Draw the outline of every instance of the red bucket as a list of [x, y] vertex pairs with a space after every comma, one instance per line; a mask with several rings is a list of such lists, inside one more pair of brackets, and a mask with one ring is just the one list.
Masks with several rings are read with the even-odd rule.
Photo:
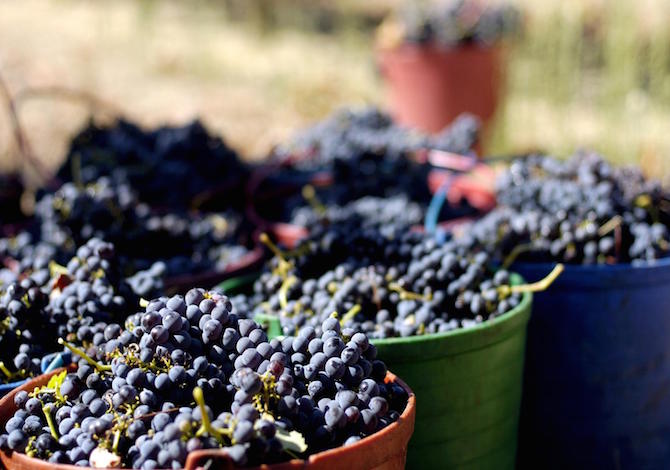
[[[395, 382], [402, 386], [409, 396], [408, 404], [398, 420], [380, 431], [359, 441], [352, 445], [329, 450], [312, 455], [306, 461], [298, 459], [279, 464], [257, 467], [251, 470], [295, 470], [307, 468], [317, 470], [356, 469], [367, 470], [404, 470], [409, 439], [413, 435], [416, 410], [416, 399], [414, 394], [404, 382], [389, 372], [385, 382]], [[83, 468], [71, 465], [53, 464], [18, 453], [1, 451], [0, 460], [6, 470], [75, 470]], [[208, 467], [223, 470], [236, 468], [224, 450], [201, 450], [189, 454], [185, 464], [185, 470], [203, 469], [209, 463]], [[11, 392], [0, 400], [0, 422], [3, 426], [15, 412], [14, 395], [21, 390], [30, 391], [47, 383], [50, 377], [64, 370], [59, 369], [50, 373], [39, 376]]]
[[394, 48], [378, 50], [377, 59], [382, 74], [387, 84], [392, 114], [399, 123], [433, 133], [438, 132], [453, 121], [460, 114], [468, 112], [478, 116], [486, 126], [494, 116], [499, 100], [503, 81], [502, 52], [501, 46], [485, 46], [472, 44], [447, 47], [429, 43], [422, 45], [404, 44]]

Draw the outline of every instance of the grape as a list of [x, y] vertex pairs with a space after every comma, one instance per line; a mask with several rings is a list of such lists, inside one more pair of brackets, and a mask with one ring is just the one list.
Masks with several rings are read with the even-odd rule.
[[10, 449], [18, 452], [22, 452], [25, 448], [28, 442], [28, 436], [23, 430], [16, 429], [8, 433], [7, 440], [7, 444]]

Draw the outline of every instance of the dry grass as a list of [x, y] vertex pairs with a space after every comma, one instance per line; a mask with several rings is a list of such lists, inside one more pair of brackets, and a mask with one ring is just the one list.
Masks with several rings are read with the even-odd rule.
[[[371, 32], [357, 27], [343, 28], [331, 36], [303, 30], [280, 29], [261, 35], [253, 26], [230, 21], [217, 3], [202, 1], [184, 3], [147, 1], [24, 0], [0, 2], [0, 69], [14, 92], [24, 88], [57, 85], [88, 91], [113, 104], [131, 118], [148, 125], [169, 122], [177, 123], [200, 115], [210, 127], [251, 156], [259, 156], [293, 131], [345, 104], [383, 103], [383, 91], [373, 63]], [[563, 153], [581, 146], [595, 147], [620, 162], [641, 162], [656, 174], [670, 172], [670, 33], [665, 26], [670, 20], [670, 0], [607, 2], [608, 9], [596, 2], [572, 0], [544, 2], [518, 0], [528, 12], [527, 35], [516, 45], [510, 65], [509, 91], [506, 105], [501, 111], [490, 149], [493, 153], [510, 153], [532, 147]], [[62, 158], [68, 137], [86, 120], [89, 107], [51, 98], [29, 100], [20, 105], [21, 118], [39, 156], [52, 167]], [[600, 24], [601, 48], [593, 66], [583, 32], [586, 25]], [[2, 160], [5, 165], [12, 154], [8, 119], [0, 113], [0, 149], [10, 149]], [[646, 40], [648, 54], [641, 59], [636, 52]], [[381, 8], [398, 0], [375, 1]], [[284, 5], [283, 18], [293, 13]], [[646, 74], [641, 87], [640, 72]]]
[[[215, 130], [252, 155], [259, 155], [296, 128], [322, 116], [338, 104], [369, 102], [377, 99], [378, 93], [365, 45], [356, 37], [333, 40], [325, 35], [306, 38], [303, 34], [287, 31], [266, 36], [254, 35], [243, 26], [228, 23], [208, 7], [186, 9], [171, 3], [154, 5], [148, 10], [137, 3], [126, 1], [95, 3], [63, 0], [50, 2], [27, 0], [20, 2], [3, 2], [0, 6], [0, 57], [5, 78], [16, 93], [24, 87], [59, 85], [89, 91], [114, 104], [130, 117], [148, 125], [166, 122], [180, 122], [200, 115]], [[28, 101], [21, 108], [21, 115], [37, 152], [53, 165], [62, 156], [67, 138], [86, 119], [87, 107], [50, 99]], [[9, 138], [7, 118], [3, 115], [0, 119], [0, 148], [5, 148]]]

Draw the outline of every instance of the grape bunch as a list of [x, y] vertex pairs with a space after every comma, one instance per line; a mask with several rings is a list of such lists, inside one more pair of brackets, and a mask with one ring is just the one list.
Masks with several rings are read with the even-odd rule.
[[377, 339], [399, 336], [403, 337], [442, 332], [473, 326], [506, 313], [520, 303], [521, 294], [509, 290], [510, 277], [506, 270], [491, 272], [488, 265], [490, 260], [485, 252], [471, 251], [470, 246], [452, 240], [441, 244], [430, 236], [398, 227], [395, 231], [366, 230], [350, 226], [340, 231], [334, 225], [317, 238], [311, 237], [304, 241], [290, 255], [278, 252], [254, 286], [254, 294], [251, 298], [255, 314], [278, 316], [285, 334], [292, 334], [305, 326], [317, 329], [334, 312], [341, 316], [342, 325]]
[[128, 309], [138, 304], [139, 299], [121, 273], [113, 244], [94, 238], [78, 248], [76, 254], [65, 267], [52, 265], [53, 277], [49, 287], [49, 303], [46, 309], [52, 321], [56, 326], [56, 330], [53, 334], [53, 344], [60, 337], [73, 341], [84, 341], [89, 338], [81, 332], [97, 324], [122, 323], [127, 315]]
[[70, 182], [64, 184], [54, 193], [47, 193], [37, 202], [35, 210], [41, 240], [58, 248], [61, 253], [68, 257], [79, 246], [94, 237], [102, 238], [116, 244], [138, 224], [135, 209], [139, 202], [128, 184], [116, 184], [108, 178], [103, 177], [88, 185], [83, 187]]
[[4, 288], [0, 300], [0, 383], [10, 383], [29, 377], [38, 375], [41, 371], [40, 366], [42, 356], [48, 352], [52, 352], [53, 342], [50, 337], [53, 333], [53, 323], [46, 310], [49, 300], [48, 295], [42, 291], [40, 284], [46, 282], [40, 275], [13, 282]]
[[[465, 114], [456, 119], [452, 124], [436, 135], [429, 135], [396, 125], [389, 115], [372, 106], [358, 110], [346, 108], [335, 112], [331, 116], [300, 132], [289, 142], [280, 146], [276, 151], [276, 158], [283, 159], [299, 157], [291, 160], [292, 167], [304, 170], [310, 170], [331, 168], [336, 161], [352, 161], [351, 166], [359, 166], [358, 161], [366, 167], [369, 175], [371, 163], [366, 161], [375, 157], [387, 165], [396, 160], [404, 158], [417, 150], [433, 149], [465, 154], [470, 152], [478, 140], [480, 125], [477, 119], [473, 116]], [[396, 177], [403, 175], [397, 172]]]
[[52, 261], [39, 268], [25, 270], [0, 289], [0, 362], [0, 382], [7, 383], [40, 374], [40, 363], [43, 355], [59, 351], [58, 338], [62, 337], [78, 344], [89, 341], [96, 332], [108, 324], [123, 322], [131, 306], [137, 305], [139, 300], [121, 274], [115, 254], [113, 245], [94, 238], [77, 250], [75, 255], [64, 267]]
[[[426, 183], [430, 169], [429, 165], [419, 162], [417, 156], [421, 151], [432, 149], [469, 154], [478, 140], [479, 123], [473, 116], [463, 115], [437, 136], [429, 136], [394, 125], [389, 116], [374, 108], [367, 108], [360, 111], [342, 110], [298, 135], [293, 141], [279, 148], [276, 153], [284, 162], [284, 173], [268, 178], [269, 190], [278, 185], [286, 185], [282, 178], [291, 171], [307, 181], [311, 172], [318, 170], [327, 171], [332, 180], [330, 186], [318, 190], [316, 205], [313, 198], [304, 198], [299, 194], [258, 204], [257, 211], [266, 220], [290, 222], [307, 227], [298, 215], [314, 211], [315, 215], [306, 215], [309, 219], [322, 218], [317, 212], [342, 213], [340, 207], [354, 205], [353, 209], [374, 205], [385, 212], [397, 210], [399, 202], [381, 200], [403, 198], [412, 203], [407, 220], [417, 224], [423, 216], [417, 213], [414, 205], [420, 205], [423, 212], [433, 198]], [[464, 200], [458, 205], [445, 207], [441, 218], [445, 220], [478, 212]], [[379, 198], [379, 202], [373, 202], [368, 198]]]
[[[132, 282], [140, 296], [161, 293], [166, 279], [174, 276], [211, 271], [220, 271], [243, 257], [249, 250], [245, 244], [241, 217], [232, 211], [223, 213], [197, 213], [178, 211], [158, 213], [140, 201], [128, 184], [116, 184], [107, 177], [101, 177], [93, 183], [82, 187], [69, 182], [53, 193], [47, 193], [38, 201], [33, 224], [13, 237], [0, 239], [0, 253], [8, 265], [1, 273], [5, 280], [26, 270], [43, 267], [47, 262], [67, 263], [79, 247], [92, 238], [99, 238], [114, 244], [119, 261], [125, 273], [146, 272], [137, 276], [143, 281]], [[148, 280], [158, 280], [152, 285]]]
[[0, 285], [6, 285], [19, 280], [21, 274], [42, 271], [48, 267], [49, 263], [57, 258], [58, 250], [52, 245], [44, 242], [36, 241], [39, 237], [35, 236], [30, 232], [26, 231], [22, 231], [14, 236], [4, 238], [0, 238], [0, 258], [4, 266], [0, 270]]
[[376, 350], [365, 335], [341, 328], [337, 319], [327, 318], [317, 333], [314, 328], [305, 328], [296, 336], [270, 340], [255, 321], [238, 317], [229, 298], [221, 294], [193, 288], [184, 296], [162, 297], [148, 302], [145, 311], [128, 316], [124, 328], [111, 324], [96, 334], [86, 351], [61, 341], [81, 357], [74, 372], [63, 372], [32, 392], [18, 392], [14, 398], [17, 409], [0, 437], [0, 447], [54, 463], [66, 463], [81, 466], [137, 468], [183, 468], [188, 453], [201, 449], [224, 449], [236, 465], [255, 465], [285, 461], [334, 447], [351, 444], [397, 420], [407, 404], [408, 394], [400, 385], [385, 382], [386, 366], [376, 358]]
[[385, 198], [366, 196], [343, 205], [325, 204], [318, 203], [299, 207], [294, 210], [291, 217], [291, 223], [297, 225], [305, 227], [314, 227], [318, 224], [335, 224], [351, 220], [357, 220], [363, 228], [393, 224], [397, 224], [410, 226], [423, 223], [424, 208], [419, 204], [410, 200], [403, 194]]
[[647, 179], [638, 169], [614, 167], [595, 153], [578, 153], [566, 161], [540, 155], [514, 161], [498, 181], [497, 195], [500, 207], [473, 225], [464, 242], [489, 252], [497, 261], [548, 262], [558, 261], [575, 264], [645, 263], [667, 256], [670, 252], [670, 195], [658, 182]]
[[208, 209], [217, 210], [227, 209], [241, 202], [228, 198], [213, 198], [223, 186], [232, 184], [239, 188], [247, 179], [249, 171], [234, 152], [220, 138], [210, 135], [200, 122], [196, 121], [181, 127], [161, 127], [147, 131], [128, 121], [120, 120], [112, 125], [99, 127], [92, 122], [72, 140], [68, 154], [57, 175], [60, 180], [80, 184], [92, 184], [102, 177], [108, 177], [116, 181], [129, 182], [133, 190], [139, 193], [139, 199], [153, 207], [166, 207], [183, 210], [194, 207], [201, 207], [204, 202]]
[[452, 0], [431, 5], [412, 5], [402, 10], [397, 20], [404, 35], [404, 40], [410, 43], [435, 43], [445, 46], [474, 43], [486, 45], [491, 45], [506, 37], [517, 34], [522, 25], [520, 10], [510, 4], [501, 4], [489, 5], [476, 0]]

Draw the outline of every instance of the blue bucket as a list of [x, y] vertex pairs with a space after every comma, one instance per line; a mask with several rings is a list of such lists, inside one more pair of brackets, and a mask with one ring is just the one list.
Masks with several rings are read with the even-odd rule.
[[[49, 354], [43, 357], [41, 363], [41, 369], [42, 373], [46, 373], [61, 367], [69, 365], [72, 361], [72, 357], [69, 351], [59, 352]], [[0, 398], [14, 389], [26, 383], [29, 380], [26, 379], [18, 381], [4, 384], [0, 384]]]
[[[529, 326], [520, 430], [519, 468], [590, 468], [607, 469], [670, 468], [670, 258], [642, 266], [624, 265], [602, 266], [566, 266], [563, 273], [546, 292], [536, 294]], [[517, 264], [512, 268], [531, 282], [544, 276], [554, 266], [546, 264]]]

